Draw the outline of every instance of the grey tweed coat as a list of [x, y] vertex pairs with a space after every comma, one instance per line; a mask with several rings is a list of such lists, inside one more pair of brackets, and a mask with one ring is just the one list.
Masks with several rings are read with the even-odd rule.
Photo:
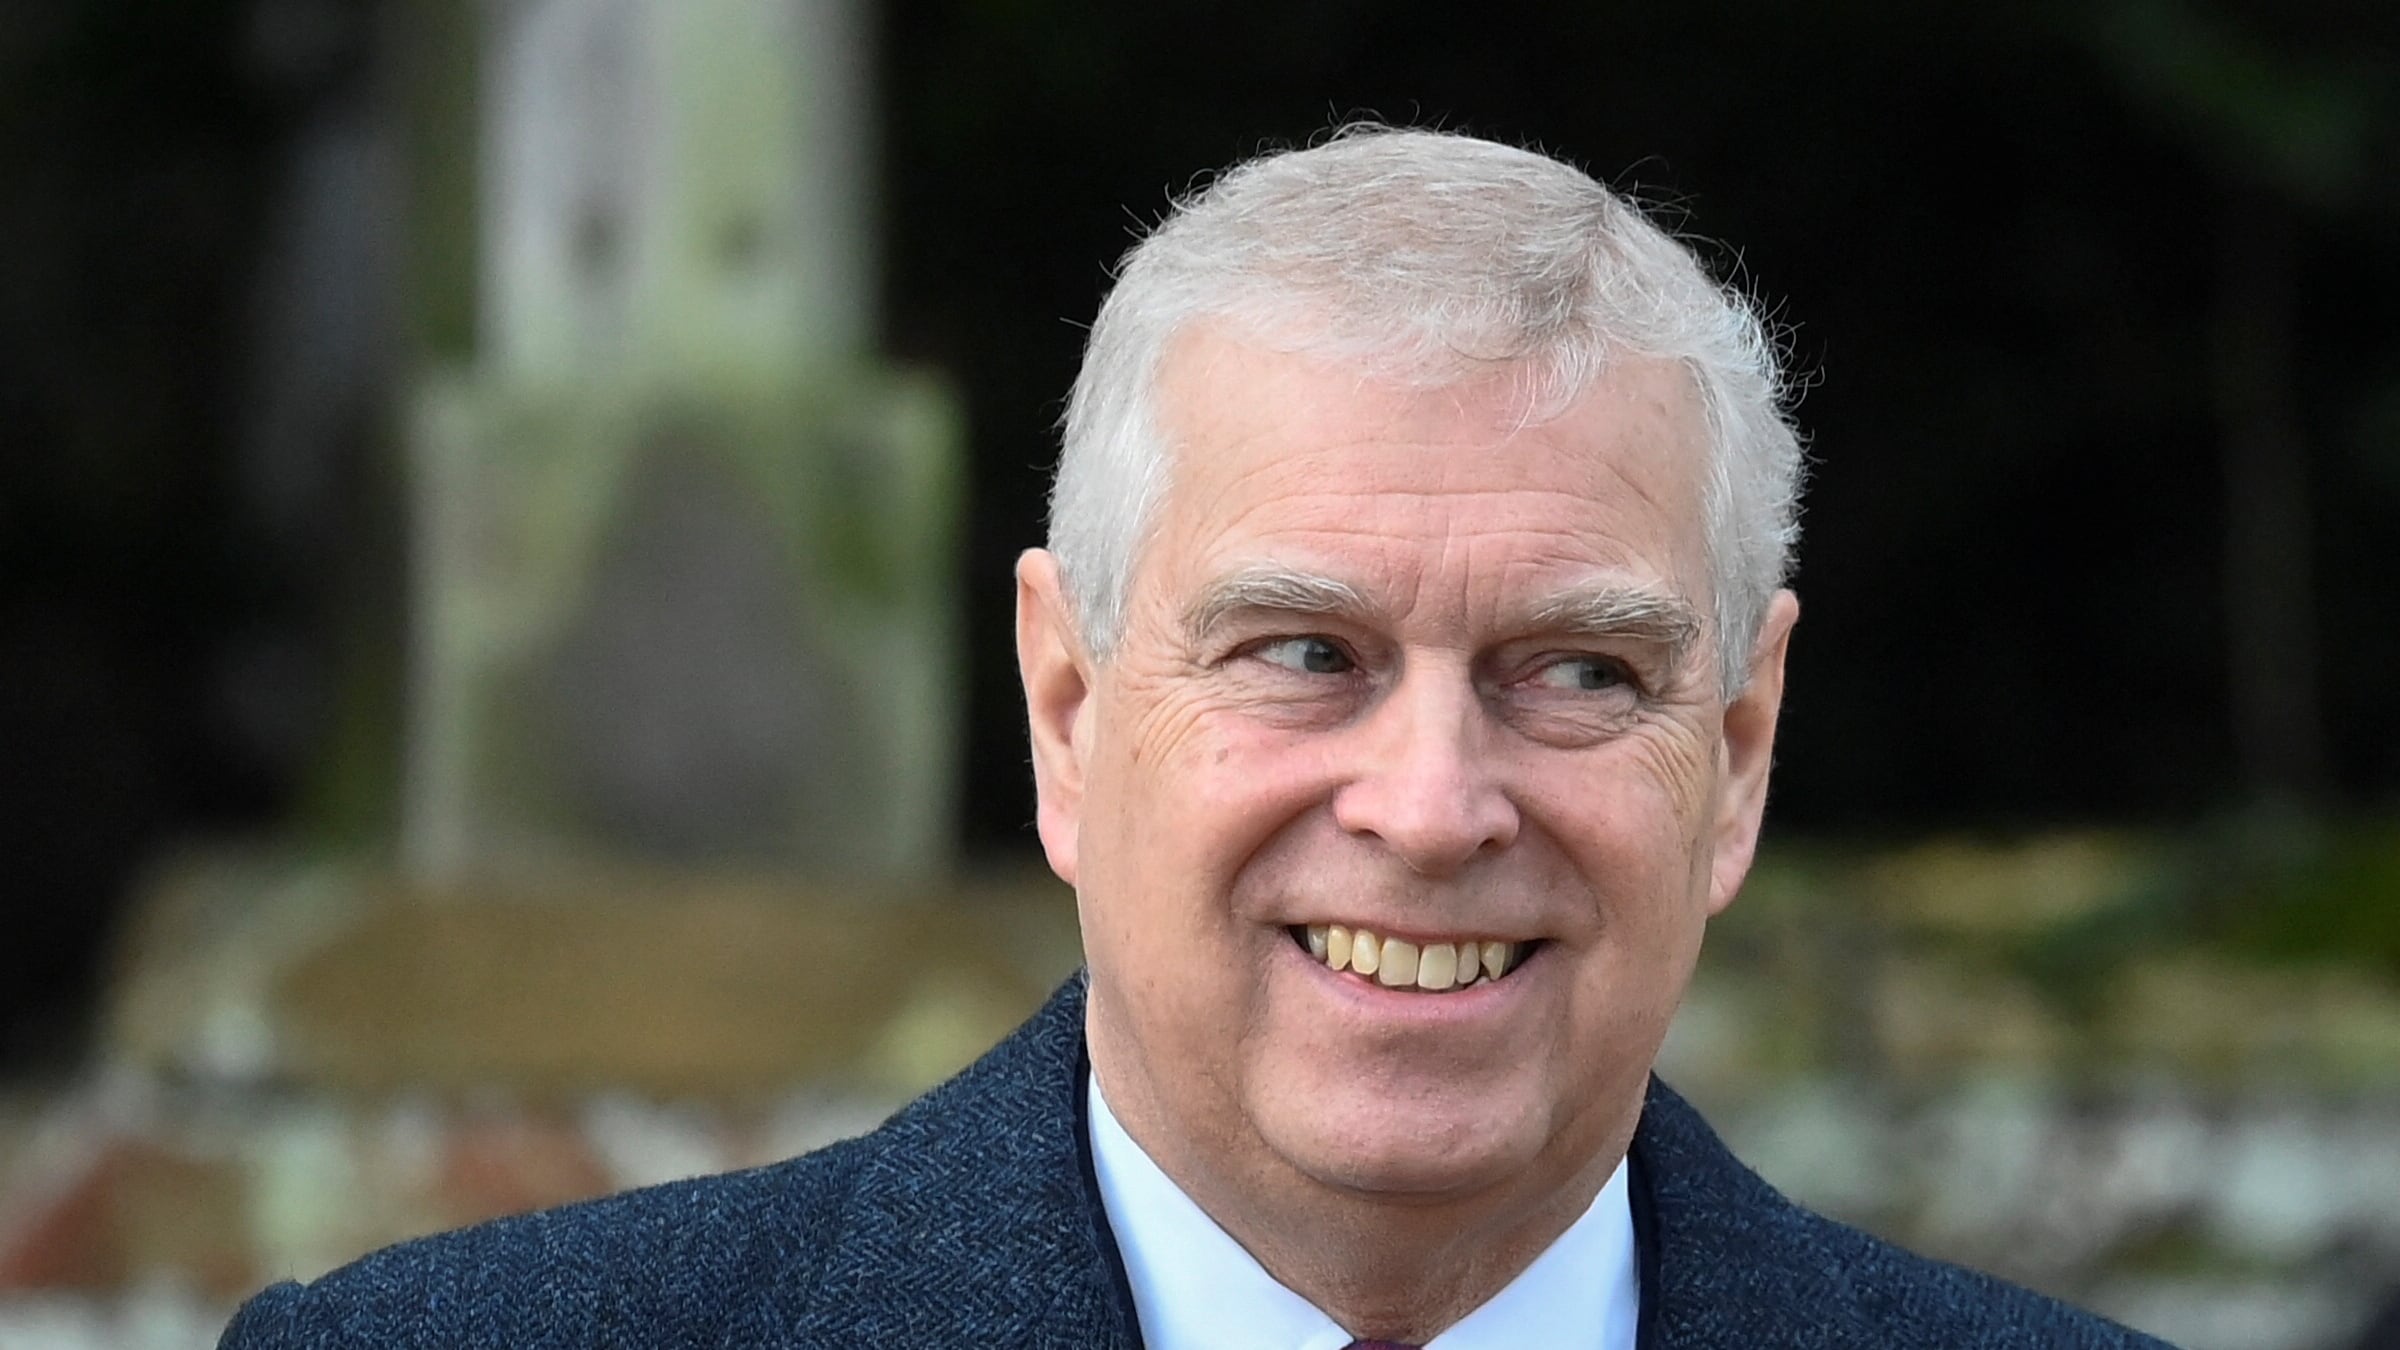
[[[281, 1282], [250, 1300], [226, 1331], [219, 1350], [853, 1350], [857, 1347], [1136, 1347], [1141, 1342], [1123, 1272], [1093, 1181], [1084, 1125], [1083, 980], [1076, 978], [1001, 1046], [867, 1135], [767, 1168], [652, 1188], [413, 1241], [379, 1251], [306, 1286]], [[1797, 1208], [1736, 1161], [1686, 1102], [1654, 1083], [1632, 1150], [1633, 1199], [1642, 1282], [1641, 1350], [1900, 1350], [2095, 1350], [2162, 1344], [1984, 1275], [1923, 1259]], [[1227, 1327], [1224, 1345], [1242, 1347], [1239, 1327]]]

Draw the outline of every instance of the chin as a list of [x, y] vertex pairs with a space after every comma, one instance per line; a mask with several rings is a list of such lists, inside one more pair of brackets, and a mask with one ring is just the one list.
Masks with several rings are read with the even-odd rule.
[[1282, 1129], [1266, 1129], [1267, 1142], [1300, 1172], [1336, 1189], [1394, 1198], [1447, 1199], [1489, 1188], [1522, 1173], [1538, 1156], [1542, 1142], [1530, 1121], [1547, 1117], [1532, 1108], [1516, 1111], [1498, 1110], [1491, 1095], [1478, 1100], [1423, 1100], [1399, 1108], [1389, 1101], [1341, 1102], [1320, 1095]]

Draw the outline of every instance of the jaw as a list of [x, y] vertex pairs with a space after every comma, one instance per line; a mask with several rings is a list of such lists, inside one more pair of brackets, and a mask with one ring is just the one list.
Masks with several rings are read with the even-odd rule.
[[[1556, 956], [1550, 943], [1519, 955], [1504, 977], [1440, 993], [1387, 987], [1350, 969], [1336, 973], [1282, 928], [1260, 928], [1258, 942], [1244, 945], [1241, 977], [1201, 982], [1188, 970], [1162, 973], [1095, 963], [1086, 1017], [1094, 1071], [1120, 1123], [1188, 1190], [1195, 1172], [1217, 1173], [1243, 1187], [1287, 1190], [1313, 1181], [1340, 1191], [1433, 1196], [1478, 1186], [1532, 1159], [1558, 1112], [1546, 1095], [1558, 1053], [1556, 1017], [1543, 1015]], [[1214, 1012], [1207, 1024], [1222, 1031], [1197, 1040], [1176, 1030], [1197, 1025], [1190, 1009], [1161, 1008], [1159, 983], [1174, 986], [1172, 997]]]
[[1256, 948], [1244, 943], [1239, 978], [1210, 986], [1224, 1034], [1208, 1044], [1148, 1047], [1124, 1017], [1139, 1005], [1104, 1006], [1109, 995], [1145, 992], [1142, 970], [1096, 970], [1090, 1019], [1095, 1071], [1120, 1122], [1183, 1190], [1278, 1279], [1354, 1328], [1373, 1325], [1427, 1339], [1497, 1291], [1583, 1211], [1618, 1163], [1640, 1105], [1638, 1074], [1624, 1111], [1569, 1061], [1568, 997], [1578, 964], [1566, 943], [1552, 941], [1497, 981], [1443, 994], [1398, 991], [1329, 968], [1281, 928], [1259, 927]]
[[[1119, 1121], [1198, 1199], [1207, 1173], [1233, 1198], [1310, 1191], [1326, 1204], [1378, 1200], [1436, 1206], [1497, 1190], [1513, 1193], [1528, 1172], [1558, 1185], [1574, 1148], [1606, 1144], [1593, 1118], [1637, 1115], [1653, 1039], [1642, 993], [1624, 928], [1536, 939], [1527, 925], [1494, 935], [1523, 942], [1502, 976], [1439, 992], [1397, 988], [1311, 953], [1306, 923], [1296, 932], [1279, 920], [1317, 917], [1263, 904], [1220, 909], [1205, 930], [1167, 938], [1115, 914], [1092, 947], [1091, 1045], [1095, 1071]], [[1456, 944], [1483, 937], [1425, 930], [1411, 936]]]
[[1432, 1199], [1474, 1191], [1534, 1160], [1559, 1116], [1553, 1099], [1556, 1018], [1543, 1015], [1555, 993], [1553, 952], [1545, 947], [1518, 958], [1503, 977], [1435, 993], [1391, 987], [1351, 969], [1337, 972], [1288, 937], [1274, 944], [1258, 1022], [1237, 1049], [1236, 1071], [1246, 1114], [1263, 1146], [1299, 1172], [1332, 1187], [1364, 1194]]

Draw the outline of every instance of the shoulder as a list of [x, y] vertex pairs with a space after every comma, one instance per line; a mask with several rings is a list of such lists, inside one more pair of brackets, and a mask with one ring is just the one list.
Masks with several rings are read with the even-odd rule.
[[1903, 1350], [2158, 1350], [2162, 1343], [2081, 1310], [1973, 1270], [1923, 1257], [1797, 1206], [1737, 1161], [1691, 1107], [1662, 1085], [1654, 1084], [1634, 1148], [1637, 1177], [1647, 1194], [1661, 1344], [1677, 1346], [1795, 1346]]
[[263, 1292], [237, 1315], [219, 1350], [397, 1350], [506, 1347], [510, 1350], [664, 1350], [708, 1346], [841, 1346], [912, 1343], [1107, 1345], [1123, 1339], [1096, 1207], [1087, 1197], [1080, 1151], [1081, 988], [1077, 982], [978, 1063], [862, 1137], [765, 1169], [660, 1186], [387, 1247], [308, 1285], [282, 1284]]
[[[225, 1347], [441, 1346], [604, 1347], [715, 1343], [742, 1290], [806, 1288], [843, 1195], [874, 1148], [871, 1135], [763, 1169], [658, 1186], [419, 1239], [377, 1251], [310, 1284], [275, 1285], [246, 1306], [227, 1331]], [[688, 1333], [673, 1339], [659, 1337], [665, 1327]]]

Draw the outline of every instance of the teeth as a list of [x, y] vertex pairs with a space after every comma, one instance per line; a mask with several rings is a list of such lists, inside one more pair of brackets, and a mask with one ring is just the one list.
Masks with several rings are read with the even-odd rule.
[[1384, 986], [1436, 992], [1468, 987], [1482, 980], [1496, 980], [1508, 973], [1522, 956], [1523, 944], [1491, 940], [1429, 943], [1423, 946], [1398, 938], [1380, 938], [1372, 932], [1338, 925], [1308, 925], [1303, 936], [1311, 955], [1335, 971], [1346, 970], [1373, 977]]
[[1420, 955], [1416, 977], [1417, 985], [1424, 990], [1437, 991], [1449, 989], [1456, 981], [1457, 950], [1450, 943], [1433, 943], [1425, 946]]

